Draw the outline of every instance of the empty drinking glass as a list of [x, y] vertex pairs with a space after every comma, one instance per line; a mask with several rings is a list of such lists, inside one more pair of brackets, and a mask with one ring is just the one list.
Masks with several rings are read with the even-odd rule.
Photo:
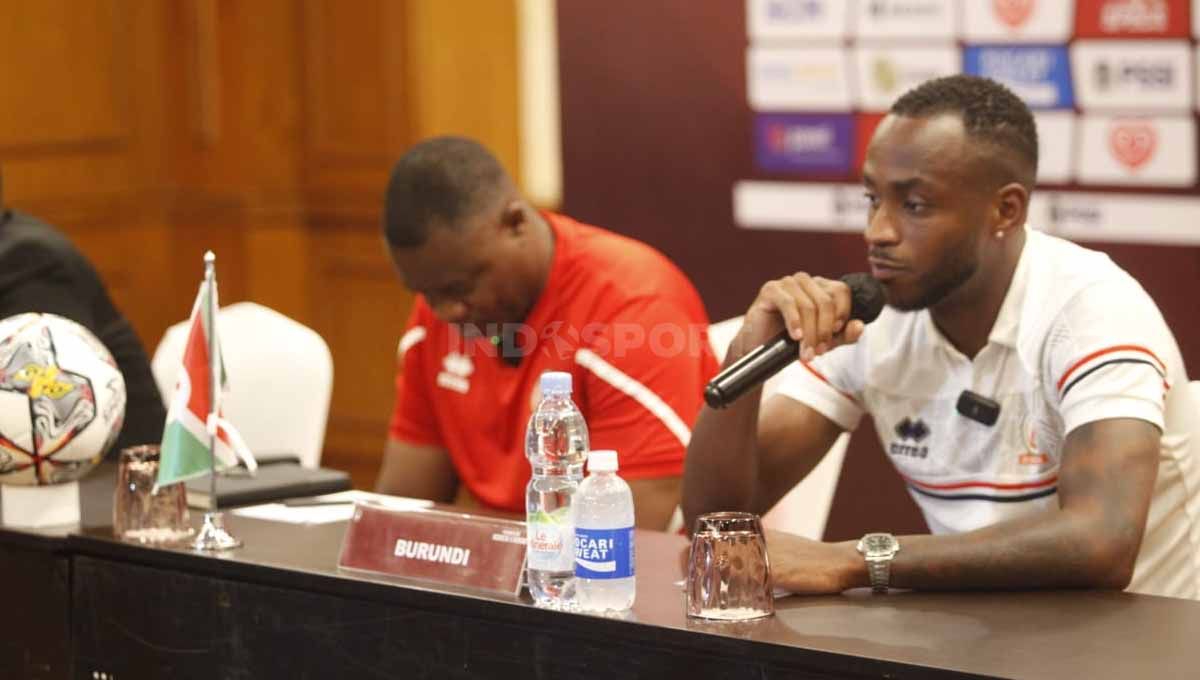
[[190, 537], [193, 531], [189, 524], [185, 485], [181, 482], [154, 490], [159, 464], [159, 445], [143, 445], [123, 449], [120, 453], [116, 488], [114, 493], [113, 528], [115, 537], [141, 543], [161, 544], [181, 541]]
[[737, 621], [767, 617], [774, 613], [773, 589], [766, 544], [759, 517], [751, 513], [735, 512], [721, 512], [702, 515], [697, 518], [690, 551], [686, 589], [688, 616], [709, 619]]

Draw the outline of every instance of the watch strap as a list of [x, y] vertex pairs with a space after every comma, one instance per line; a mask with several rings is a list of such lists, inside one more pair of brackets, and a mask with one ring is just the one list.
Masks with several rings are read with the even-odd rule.
[[883, 557], [873, 558], [866, 559], [870, 582], [873, 593], [887, 593], [890, 579], [891, 554]]

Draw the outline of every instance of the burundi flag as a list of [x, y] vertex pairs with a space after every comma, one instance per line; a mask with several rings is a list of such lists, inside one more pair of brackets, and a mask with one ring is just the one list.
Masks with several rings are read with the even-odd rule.
[[[243, 441], [231, 424], [221, 417], [220, 394], [227, 387], [219, 342], [209, 342], [210, 336], [215, 338], [216, 326], [213, 312], [217, 307], [216, 281], [209, 277], [201, 286], [190, 317], [189, 328], [176, 390], [167, 414], [162, 443], [157, 485], [161, 486], [205, 475], [211, 471], [210, 449], [211, 433], [216, 432], [216, 468], [223, 469], [235, 466], [240, 456], [250, 471], [256, 470], [257, 464]], [[214, 392], [209, 387], [218, 380], [220, 388]], [[210, 347], [215, 348], [215, 356], [210, 356]]]

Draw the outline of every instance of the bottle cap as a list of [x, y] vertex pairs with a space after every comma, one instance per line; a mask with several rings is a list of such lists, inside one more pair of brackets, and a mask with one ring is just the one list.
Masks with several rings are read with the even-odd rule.
[[552, 394], [570, 394], [572, 391], [572, 374], [565, 372], [552, 371], [543, 373], [540, 378], [540, 388], [543, 395]]
[[613, 471], [618, 471], [618, 453], [614, 450], [592, 450], [588, 456], [588, 468], [590, 472]]

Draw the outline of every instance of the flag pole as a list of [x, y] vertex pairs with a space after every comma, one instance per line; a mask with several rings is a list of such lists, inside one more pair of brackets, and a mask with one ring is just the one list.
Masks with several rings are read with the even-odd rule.
[[207, 346], [209, 361], [209, 395], [210, 412], [206, 420], [206, 427], [209, 440], [210, 464], [210, 486], [211, 512], [218, 513], [219, 507], [217, 488], [216, 452], [217, 438], [217, 416], [220, 412], [218, 401], [220, 390], [220, 363], [217, 356], [216, 334], [215, 255], [212, 251], [206, 251], [204, 258], [205, 270], [204, 279], [207, 290], [205, 314], [209, 322], [207, 337]]
[[193, 543], [193, 549], [207, 552], [228, 550], [242, 546], [242, 541], [232, 535], [225, 529], [223, 515], [220, 511], [217, 490], [217, 470], [216, 466], [218, 423], [220, 404], [222, 368], [216, 329], [217, 323], [217, 295], [215, 271], [215, 254], [208, 250], [204, 256], [205, 269], [204, 284], [207, 291], [204, 314], [207, 321], [207, 345], [209, 365], [209, 396], [210, 412], [206, 420], [206, 427], [209, 443], [210, 465], [210, 497], [211, 507], [204, 517], [203, 524], [199, 534]]

